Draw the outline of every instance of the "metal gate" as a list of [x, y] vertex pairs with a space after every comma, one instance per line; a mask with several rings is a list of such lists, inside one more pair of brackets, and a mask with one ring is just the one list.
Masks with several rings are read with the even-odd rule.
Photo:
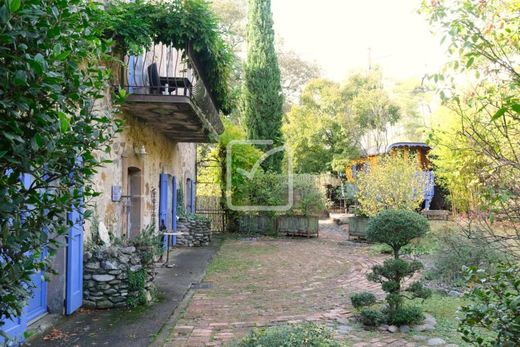
[[211, 230], [214, 232], [224, 232], [226, 228], [227, 221], [225, 211], [221, 208], [219, 196], [197, 196], [196, 203], [196, 214], [203, 216], [207, 218], [211, 221]]

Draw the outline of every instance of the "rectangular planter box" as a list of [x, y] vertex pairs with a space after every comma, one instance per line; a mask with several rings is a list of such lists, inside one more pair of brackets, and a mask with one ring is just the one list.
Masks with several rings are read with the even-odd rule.
[[349, 238], [353, 237], [351, 236], [355, 236], [358, 238], [366, 239], [366, 236], [368, 225], [370, 218], [366, 217], [362, 217], [354, 216], [353, 217], [349, 217], [348, 221], [349, 229]]
[[239, 231], [244, 233], [267, 234], [272, 234], [277, 232], [276, 224], [277, 225], [275, 216], [255, 215], [241, 215], [239, 219]]
[[287, 234], [285, 235], [300, 236], [304, 236], [309, 237], [314, 236], [319, 237], [319, 217], [315, 216], [278, 216], [278, 232]]
[[239, 219], [239, 231], [246, 233], [266, 234], [281, 233], [293, 236], [305, 236], [309, 237], [314, 236], [318, 237], [319, 231], [319, 216], [288, 216], [284, 215], [280, 216], [244, 215], [241, 215]]

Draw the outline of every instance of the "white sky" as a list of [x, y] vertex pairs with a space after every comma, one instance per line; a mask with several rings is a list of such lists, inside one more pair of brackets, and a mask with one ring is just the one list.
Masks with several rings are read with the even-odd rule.
[[315, 61], [322, 67], [325, 77], [338, 81], [343, 81], [351, 69], [368, 69], [368, 49], [371, 48], [372, 62], [381, 66], [386, 78], [401, 79], [412, 77], [421, 78], [425, 73], [437, 71], [444, 61], [444, 50], [439, 46], [440, 38], [432, 35], [425, 17], [417, 13], [421, 0], [272, 0], [272, 8], [276, 33], [283, 38], [285, 47], [294, 51], [307, 60]]

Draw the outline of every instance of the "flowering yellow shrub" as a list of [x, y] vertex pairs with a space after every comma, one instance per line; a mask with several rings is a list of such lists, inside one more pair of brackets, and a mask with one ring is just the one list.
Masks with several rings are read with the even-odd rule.
[[423, 200], [423, 196], [427, 181], [424, 174], [418, 167], [416, 159], [412, 157], [407, 158], [402, 156], [397, 155], [393, 156], [387, 155], [379, 160], [377, 165], [369, 168], [366, 172], [360, 172], [355, 182], [358, 190], [357, 195], [360, 213], [367, 216], [374, 216], [386, 208], [414, 210], [420, 207]]

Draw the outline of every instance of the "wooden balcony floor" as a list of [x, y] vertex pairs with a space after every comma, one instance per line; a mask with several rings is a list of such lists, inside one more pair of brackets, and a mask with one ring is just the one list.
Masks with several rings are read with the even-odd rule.
[[172, 141], [179, 142], [188, 142], [201, 143], [216, 142], [218, 135], [213, 125], [207, 120], [202, 112], [193, 102], [188, 96], [160, 95], [148, 95], [130, 94], [123, 106], [123, 110], [132, 115], [146, 122], [146, 124], [160, 131], [169, 137]]

